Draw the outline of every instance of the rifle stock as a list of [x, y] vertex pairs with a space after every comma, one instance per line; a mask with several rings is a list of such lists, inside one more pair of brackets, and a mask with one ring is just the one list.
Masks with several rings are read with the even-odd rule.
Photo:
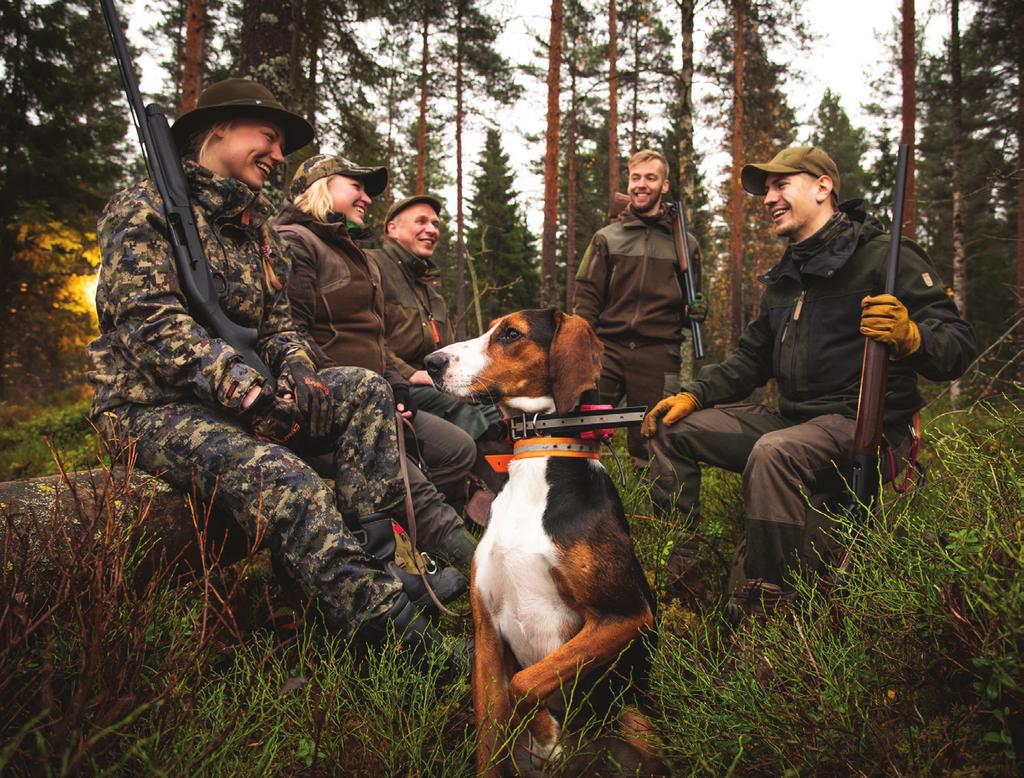
[[220, 306], [211, 271], [205, 256], [192, 210], [188, 187], [164, 108], [156, 104], [144, 105], [132, 65], [129, 50], [112, 0], [101, 0], [102, 11], [111, 37], [133, 121], [137, 130], [150, 177], [160, 195], [179, 278], [190, 315], [214, 336], [222, 339], [238, 352], [246, 364], [260, 372], [267, 380], [274, 381], [274, 375], [257, 354], [258, 333], [256, 329], [241, 326], [229, 319]]
[[[850, 486], [858, 505], [865, 511], [876, 498], [879, 487], [878, 458], [882, 440], [888, 365], [888, 351], [884, 345], [870, 338], [865, 338], [865, 344], [853, 447]], [[909, 158], [909, 145], [900, 144], [893, 207], [892, 230], [886, 272], [884, 293], [894, 294], [898, 272], [907, 173]]]

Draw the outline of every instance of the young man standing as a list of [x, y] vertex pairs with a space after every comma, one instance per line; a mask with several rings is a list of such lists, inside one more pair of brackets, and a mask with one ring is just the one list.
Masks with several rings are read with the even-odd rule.
[[[760, 279], [766, 286], [757, 317], [749, 323], [733, 353], [721, 363], [704, 368], [680, 393], [657, 404], [644, 421], [641, 434], [651, 439], [653, 498], [660, 509], [677, 508], [693, 527], [699, 512], [700, 462], [743, 473], [746, 549], [741, 579], [732, 594], [732, 615], [771, 607], [787, 596], [788, 574], [799, 564], [805, 538], [807, 498], [814, 494], [818, 479], [851, 457], [865, 335], [888, 346], [891, 361], [885, 405], [885, 433], [891, 446], [906, 436], [908, 422], [923, 403], [917, 385], [918, 374], [935, 381], [959, 378], [977, 352], [972, 327], [960, 318], [926, 253], [910, 240], [903, 240], [896, 295], [880, 294], [891, 237], [865, 214], [859, 199], [839, 205], [840, 177], [834, 161], [820, 148], [798, 147], [782, 150], [771, 162], [745, 165], [741, 174], [745, 191], [761, 197], [778, 236], [790, 242], [779, 262]], [[778, 411], [763, 405], [733, 405], [774, 377], [780, 396]], [[677, 572], [696, 569], [684, 543], [672, 551]]]
[[[599, 389], [602, 401], [616, 405], [625, 397], [627, 404], [651, 406], [679, 389], [680, 351], [686, 319], [686, 302], [675, 248], [673, 218], [662, 199], [669, 189], [667, 158], [653, 150], [641, 150], [632, 156], [628, 164], [629, 204], [616, 221], [596, 233], [583, 256], [577, 273], [574, 312], [588, 321], [605, 346], [603, 368]], [[636, 428], [628, 433], [628, 450], [638, 465], [647, 463], [647, 446]], [[699, 267], [700, 251], [694, 236], [688, 235], [691, 267]], [[693, 315], [704, 314], [694, 306]]]

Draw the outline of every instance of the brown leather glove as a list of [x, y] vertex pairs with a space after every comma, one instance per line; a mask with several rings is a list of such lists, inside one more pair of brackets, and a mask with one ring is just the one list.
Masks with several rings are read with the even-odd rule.
[[902, 359], [913, 354], [920, 348], [921, 342], [920, 332], [916, 324], [910, 320], [908, 310], [895, 296], [887, 294], [864, 297], [861, 302], [862, 312], [860, 330], [862, 334], [888, 346], [890, 351], [890, 358], [894, 360]]
[[661, 420], [665, 426], [671, 426], [694, 411], [700, 409], [700, 404], [696, 396], [688, 392], [682, 392], [659, 401], [648, 413], [642, 422], [640, 430], [643, 437], [649, 438], [655, 434], [658, 418], [665, 417]]

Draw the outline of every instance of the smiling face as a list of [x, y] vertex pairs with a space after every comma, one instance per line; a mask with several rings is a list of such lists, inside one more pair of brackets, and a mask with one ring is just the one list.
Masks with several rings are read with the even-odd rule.
[[274, 169], [284, 162], [283, 146], [284, 136], [282, 129], [275, 124], [263, 119], [241, 118], [220, 123], [212, 127], [210, 140], [204, 146], [199, 163], [217, 174], [238, 180], [255, 190], [261, 189], [269, 180]]
[[387, 225], [387, 235], [413, 254], [423, 258], [430, 258], [439, 242], [441, 225], [438, 215], [428, 203], [415, 203], [400, 211]]
[[340, 175], [330, 177], [328, 184], [328, 192], [332, 201], [331, 210], [358, 226], [364, 226], [367, 209], [373, 200], [366, 192], [362, 180]]
[[635, 214], [642, 215], [654, 212], [660, 205], [662, 195], [669, 191], [669, 183], [664, 166], [659, 159], [651, 159], [635, 163], [629, 167], [628, 191], [631, 209]]
[[767, 176], [764, 206], [774, 226], [777, 236], [787, 238], [792, 242], [800, 242], [810, 237], [825, 224], [835, 211], [831, 198], [832, 182], [828, 176], [814, 177], [808, 173], [784, 174], [771, 174]]

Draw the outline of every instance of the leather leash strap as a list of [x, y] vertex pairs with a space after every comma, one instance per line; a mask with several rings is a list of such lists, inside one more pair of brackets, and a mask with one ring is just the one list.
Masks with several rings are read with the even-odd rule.
[[[403, 417], [395, 415], [399, 421], [396, 428], [401, 474], [405, 491], [404, 502], [409, 529], [409, 535], [414, 554], [419, 554], [417, 543], [417, 528], [409, 478], [404, 431], [403, 426], [407, 425], [412, 428], [411, 422]], [[435, 606], [439, 611], [453, 617], [463, 618], [465, 617], [448, 609], [442, 604], [428, 581], [425, 573], [418, 569], [419, 574], [428, 595]]]

